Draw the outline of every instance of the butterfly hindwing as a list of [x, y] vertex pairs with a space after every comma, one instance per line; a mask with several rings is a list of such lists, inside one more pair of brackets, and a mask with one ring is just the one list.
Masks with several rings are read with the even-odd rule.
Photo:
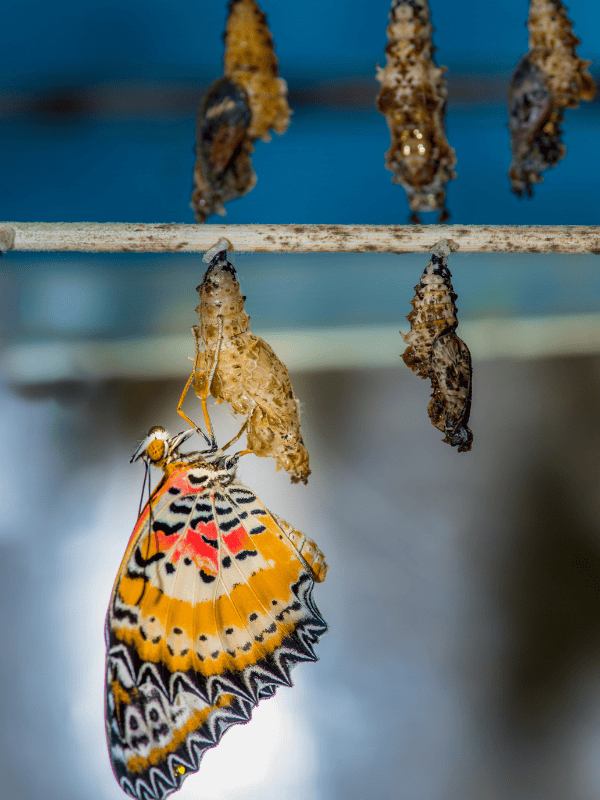
[[[107, 619], [107, 680], [106, 699], [107, 733], [113, 769], [124, 791], [141, 800], [161, 800], [180, 786], [186, 775], [197, 770], [204, 752], [217, 743], [229, 725], [247, 721], [259, 700], [273, 695], [278, 685], [290, 685], [290, 668], [297, 662], [316, 659], [312, 646], [327, 628], [311, 597], [315, 569], [295, 547], [303, 536], [269, 513], [252, 492], [235, 481], [228, 487], [211, 481], [204, 466], [177, 464], [171, 469], [138, 520], [116, 580]], [[317, 546], [317, 568], [326, 568]]]

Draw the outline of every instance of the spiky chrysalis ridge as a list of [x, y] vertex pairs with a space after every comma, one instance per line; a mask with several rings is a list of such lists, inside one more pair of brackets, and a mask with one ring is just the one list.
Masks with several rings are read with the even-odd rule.
[[[228, 259], [226, 250], [220, 250], [213, 255], [203, 281], [198, 288], [201, 303], [197, 308], [200, 318], [200, 326], [195, 329], [202, 352], [193, 387], [199, 397], [206, 397], [208, 392], [219, 401], [225, 400], [238, 413], [246, 417], [248, 447], [258, 456], [272, 456], [278, 466], [290, 473], [293, 482], [306, 481], [310, 473], [308, 455], [301, 436], [298, 403], [295, 397], [287, 368], [264, 340], [249, 332], [249, 317], [244, 309], [244, 297], [241, 293], [235, 269]], [[214, 367], [210, 388], [205, 385]]]
[[566, 153], [566, 146], [561, 142], [563, 108], [577, 108], [580, 100], [592, 101], [595, 93], [595, 84], [587, 69], [591, 62], [579, 59], [575, 50], [580, 41], [573, 33], [573, 26], [560, 0], [531, 0], [528, 23], [529, 33], [529, 52], [519, 61], [511, 80], [508, 102], [512, 157], [509, 173], [512, 190], [518, 195], [532, 196], [532, 185], [543, 181], [541, 172], [556, 165]]
[[400, 334], [408, 346], [402, 356], [405, 364], [423, 378], [430, 378], [433, 391], [428, 411], [432, 424], [445, 434], [444, 442], [457, 447], [459, 452], [469, 451], [472, 445], [473, 435], [468, 426], [471, 407], [472, 381], [472, 369], [470, 352], [467, 346], [455, 333], [458, 324], [456, 300], [446, 259], [451, 251], [449, 240], [442, 240], [433, 250], [431, 259], [415, 289], [416, 295], [412, 301], [413, 311], [406, 317], [412, 327], [407, 335]]
[[386, 47], [387, 59], [385, 68], [377, 68], [377, 79], [382, 85], [377, 101], [378, 110], [385, 115], [390, 130], [391, 144], [386, 154], [386, 166], [393, 174], [392, 181], [404, 186], [416, 222], [418, 212], [441, 211], [440, 222], [448, 218], [445, 209], [446, 183], [456, 177], [453, 167], [456, 163], [455, 150], [450, 147], [445, 134], [445, 111], [447, 96], [447, 87], [443, 74], [445, 68], [436, 66], [433, 55], [432, 28], [427, 0], [393, 0], [387, 29], [388, 43]]
[[198, 222], [202, 222], [213, 213], [226, 214], [224, 204], [249, 192], [257, 182], [250, 158], [256, 138], [270, 141], [270, 129], [282, 135], [287, 129], [291, 112], [287, 103], [287, 83], [279, 76], [278, 63], [266, 18], [254, 0], [231, 0], [225, 35], [224, 77], [212, 84], [201, 104], [197, 124], [196, 163], [194, 173], [194, 185], [191, 204]]

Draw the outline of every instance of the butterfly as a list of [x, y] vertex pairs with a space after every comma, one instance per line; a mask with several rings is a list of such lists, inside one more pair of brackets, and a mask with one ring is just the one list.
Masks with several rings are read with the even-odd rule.
[[220, 402], [225, 400], [235, 412], [247, 418], [234, 441], [246, 430], [249, 451], [260, 457], [272, 456], [278, 468], [283, 468], [290, 474], [292, 482], [306, 482], [310, 474], [309, 457], [300, 432], [299, 406], [293, 390], [288, 370], [266, 341], [249, 331], [249, 317], [244, 308], [245, 297], [241, 293], [234, 266], [227, 256], [228, 240], [223, 239], [203, 257], [210, 264], [198, 289], [200, 300], [197, 309], [201, 324], [193, 328], [196, 341], [196, 357], [193, 371], [178, 404], [178, 411], [189, 424], [194, 423], [180, 410], [191, 383], [201, 400], [207, 429], [211, 431], [206, 404], [209, 393]]
[[313, 584], [324, 579], [328, 568], [323, 555], [314, 542], [273, 513], [235, 476], [239, 454], [227, 455], [214, 447], [202, 452], [180, 453], [180, 447], [196, 428], [171, 437], [162, 427], [153, 428], [132, 457], [163, 469], [163, 477], [140, 514], [117, 575], [106, 619], [106, 730], [112, 769], [123, 791], [139, 800], [161, 800], [179, 788], [188, 775], [198, 770], [205, 751], [217, 744], [230, 725], [247, 722], [259, 700], [273, 696], [279, 685], [291, 685], [290, 671], [296, 663], [317, 660], [313, 647], [328, 627], [312, 599]]
[[471, 407], [472, 383], [472, 368], [470, 351], [467, 346], [455, 333], [458, 325], [456, 299], [446, 258], [451, 251], [449, 240], [442, 240], [432, 250], [433, 254], [415, 290], [416, 294], [412, 302], [413, 310], [406, 318], [412, 324], [409, 334], [400, 334], [408, 346], [402, 356], [406, 365], [422, 377], [430, 379], [433, 391], [428, 408], [428, 414], [433, 425], [445, 434], [444, 442], [458, 448], [458, 452], [471, 451], [473, 435], [468, 425]]

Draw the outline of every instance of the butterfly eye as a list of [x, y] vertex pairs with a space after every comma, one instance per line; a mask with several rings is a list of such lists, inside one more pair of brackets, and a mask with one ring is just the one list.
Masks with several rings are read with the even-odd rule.
[[146, 449], [146, 453], [151, 462], [156, 462], [160, 461], [164, 457], [165, 453], [165, 441], [161, 439], [155, 439], [151, 441]]
[[141, 458], [146, 458], [153, 463], [157, 463], [165, 455], [165, 442], [168, 437], [166, 430], [160, 426], [156, 426], [151, 428], [147, 436], [144, 440], [138, 447], [130, 459], [130, 464]]

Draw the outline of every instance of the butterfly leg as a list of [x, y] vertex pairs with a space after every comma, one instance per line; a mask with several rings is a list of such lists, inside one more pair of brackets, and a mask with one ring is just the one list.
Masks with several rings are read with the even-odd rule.
[[[236, 442], [247, 428], [248, 423], [246, 420], [236, 435], [226, 444], [221, 448], [224, 452], [235, 442]], [[248, 450], [249, 451], [243, 451], [242, 455], [248, 452], [252, 452]]]
[[[177, 413], [185, 419], [187, 423], [196, 429], [203, 437], [211, 449], [217, 450], [217, 446], [206, 406], [206, 397], [202, 398], [202, 405], [206, 426], [207, 424], [208, 435], [203, 432], [183, 411], [182, 406], [191, 385], [199, 373], [205, 372], [199, 368], [200, 352], [199, 344], [200, 344], [199, 330], [198, 326], [193, 326], [192, 331], [194, 333], [196, 354], [195, 353], [194, 367], [190, 376], [187, 381], [177, 406]], [[214, 368], [210, 379], [214, 373]], [[209, 381], [208, 386], [211, 386]]]
[[217, 368], [219, 360], [220, 350], [223, 338], [223, 318], [220, 314], [218, 317], [218, 334], [213, 361], [208, 377], [206, 377], [206, 371], [205, 367], [199, 367], [200, 355], [200, 330], [198, 326], [194, 326], [193, 330], [196, 340], [196, 357], [193, 372], [189, 382], [194, 381], [194, 388], [197, 396], [200, 398], [205, 422], [210, 440], [212, 450], [218, 450], [207, 406], [207, 400]]

